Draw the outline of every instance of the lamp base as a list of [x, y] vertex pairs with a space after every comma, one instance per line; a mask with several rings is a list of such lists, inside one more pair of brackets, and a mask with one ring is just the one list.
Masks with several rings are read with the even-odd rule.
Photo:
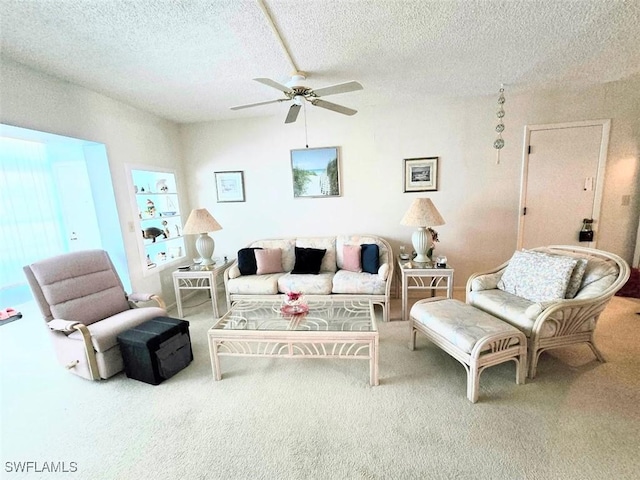
[[202, 233], [196, 240], [195, 245], [198, 253], [202, 259], [200, 263], [201, 266], [208, 266], [216, 264], [212, 258], [214, 251], [215, 243], [213, 239], [206, 233]]
[[412, 234], [412, 243], [415, 250], [417, 254], [413, 261], [420, 263], [428, 263], [432, 260], [426, 255], [429, 249], [429, 245], [432, 241], [430, 233], [427, 231], [426, 227], [419, 227], [417, 231]]

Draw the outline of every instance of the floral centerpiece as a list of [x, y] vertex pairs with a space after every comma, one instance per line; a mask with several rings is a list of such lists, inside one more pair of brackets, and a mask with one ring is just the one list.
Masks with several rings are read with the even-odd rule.
[[435, 244], [439, 241], [438, 234], [439, 233], [430, 227], [426, 229], [431, 233], [432, 242], [429, 249], [428, 249], [426, 254], [429, 259], [432, 259], [432, 256], [436, 246]]
[[308, 311], [308, 307], [304, 299], [304, 296], [302, 292], [294, 291], [290, 291], [285, 294], [284, 304], [282, 308], [283, 313], [289, 314], [304, 313]]
[[303, 296], [302, 292], [290, 291], [286, 293], [286, 298], [285, 303], [288, 305], [298, 305], [303, 304]]

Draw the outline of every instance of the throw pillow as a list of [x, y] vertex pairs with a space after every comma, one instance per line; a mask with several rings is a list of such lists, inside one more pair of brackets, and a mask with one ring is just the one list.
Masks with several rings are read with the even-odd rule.
[[348, 271], [357, 272], [362, 272], [361, 250], [362, 250], [360, 245], [343, 245], [343, 269]]
[[257, 269], [256, 273], [259, 275], [273, 273], [279, 273], [283, 271], [282, 264], [282, 250], [279, 248], [274, 248], [272, 249], [257, 249], [254, 251], [256, 259]]
[[572, 272], [578, 260], [565, 256], [559, 256], [543, 254], [538, 252], [522, 251], [516, 251], [510, 261], [497, 285], [499, 289], [534, 302], [543, 302], [565, 298], [568, 283]]
[[326, 249], [295, 247], [295, 263], [292, 274], [319, 274], [323, 258], [326, 252]]
[[379, 265], [379, 248], [377, 244], [361, 244], [361, 252], [362, 270], [367, 273], [376, 274], [378, 273]]
[[256, 261], [255, 250], [263, 248], [257, 247], [253, 247], [249, 248], [244, 248], [239, 250], [237, 255], [238, 263], [238, 267], [240, 271], [241, 275], [252, 275], [256, 274], [257, 270], [257, 265]]
[[576, 295], [580, 289], [583, 278], [586, 270], [587, 264], [587, 259], [581, 258], [577, 259], [577, 263], [573, 270], [568, 284], [566, 293], [565, 298], [569, 299], [573, 299]]

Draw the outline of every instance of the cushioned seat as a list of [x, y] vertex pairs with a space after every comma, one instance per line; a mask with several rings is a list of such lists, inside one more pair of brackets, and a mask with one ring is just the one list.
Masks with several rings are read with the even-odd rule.
[[[116, 271], [106, 251], [102, 250], [85, 250], [45, 259], [24, 267], [24, 271], [35, 299], [47, 324], [59, 362], [73, 373], [86, 378], [95, 380], [108, 378], [123, 370], [123, 362], [117, 339], [119, 334], [152, 318], [166, 315], [165, 305], [161, 298], [153, 294], [126, 294]], [[159, 306], [137, 307], [137, 302], [145, 302], [155, 300]]]
[[287, 273], [279, 277], [277, 284], [280, 292], [304, 292], [305, 295], [331, 295], [332, 281], [335, 274], [328, 272], [316, 274], [299, 274]]
[[392, 250], [387, 241], [374, 235], [339, 235], [335, 236], [268, 239], [254, 241], [238, 251], [237, 259], [224, 273], [227, 303], [230, 307], [237, 301], [246, 301], [253, 297], [282, 295], [291, 292], [301, 292], [309, 301], [314, 297], [333, 297], [351, 301], [367, 300], [382, 307], [384, 320], [388, 322], [391, 283], [393, 278]]
[[467, 283], [466, 302], [509, 323], [522, 331], [528, 337], [529, 367], [529, 377], [534, 378], [539, 355], [546, 350], [585, 342], [600, 361], [605, 362], [594, 342], [593, 336], [599, 316], [611, 298], [627, 281], [630, 270], [628, 264], [618, 256], [601, 250], [570, 246], [549, 246], [515, 253], [511, 260], [489, 271], [471, 275]]
[[339, 270], [333, 278], [333, 284], [332, 293], [339, 294], [365, 294], [380, 295], [385, 293], [386, 285], [386, 279], [382, 279], [380, 275], [363, 272], [359, 273], [345, 270]]
[[410, 310], [410, 349], [414, 351], [417, 331], [421, 332], [430, 340], [462, 363], [467, 371], [467, 398], [475, 403], [478, 397], [479, 379], [481, 372], [488, 367], [509, 361], [516, 362], [516, 384], [524, 383], [526, 372], [526, 337], [520, 330], [481, 310], [454, 299], [446, 299], [442, 296], [417, 301]]
[[273, 295], [278, 293], [278, 279], [285, 274], [283, 273], [277, 273], [273, 274], [240, 276], [236, 278], [226, 278], [226, 283], [225, 284], [227, 295], [232, 294], [247, 295], [245, 294], [266, 295]]

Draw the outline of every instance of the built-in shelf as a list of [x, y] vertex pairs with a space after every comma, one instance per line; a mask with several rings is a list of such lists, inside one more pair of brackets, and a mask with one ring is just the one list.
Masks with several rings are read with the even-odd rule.
[[183, 221], [178, 199], [178, 194], [175, 173], [170, 170], [150, 170], [142, 168], [129, 167], [132, 190], [132, 201], [136, 212], [135, 225], [138, 236], [138, 242], [143, 270], [149, 273], [163, 268], [167, 265], [184, 258], [186, 254], [184, 239], [182, 235]]

